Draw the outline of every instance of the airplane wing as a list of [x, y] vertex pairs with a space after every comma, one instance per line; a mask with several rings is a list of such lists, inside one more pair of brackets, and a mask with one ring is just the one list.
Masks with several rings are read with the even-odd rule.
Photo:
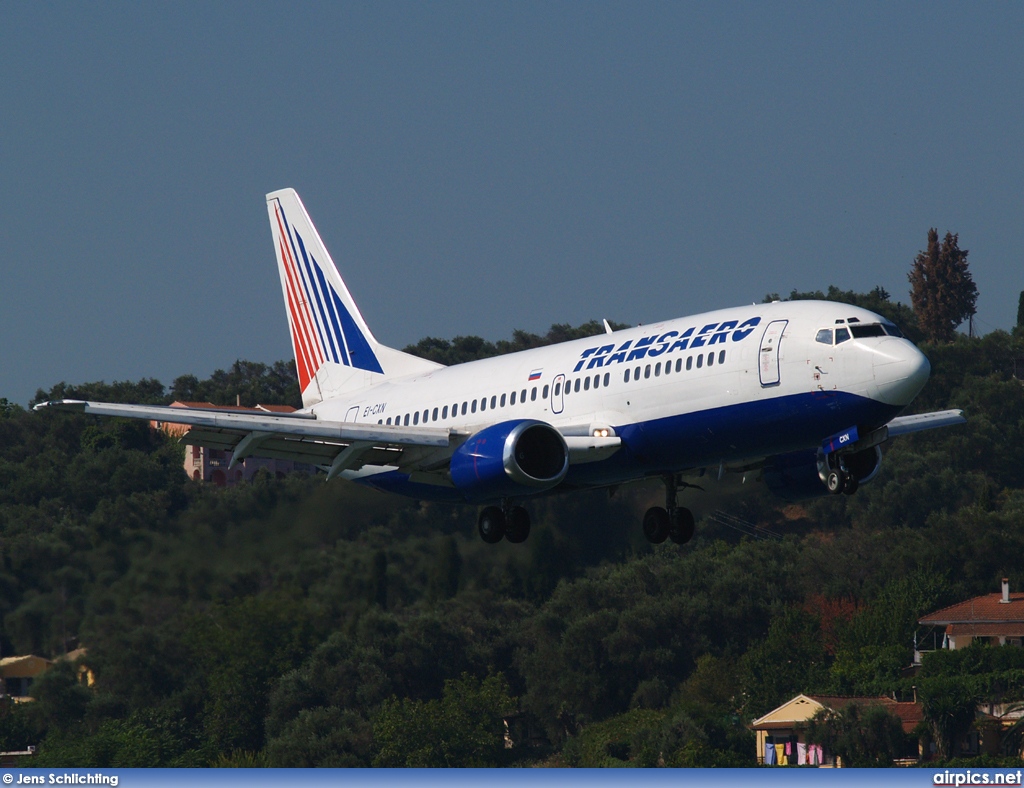
[[232, 451], [232, 465], [249, 456], [263, 456], [313, 464], [327, 470], [329, 479], [342, 472], [368, 465], [417, 468], [446, 462], [451, 452], [469, 436], [454, 430], [422, 427], [400, 427], [321, 420], [308, 413], [287, 414], [242, 412], [161, 406], [152, 406], [62, 400], [37, 404], [35, 411], [49, 408], [112, 417], [122, 417], [192, 425], [191, 429], [180, 439], [182, 443]]
[[898, 417], [890, 421], [886, 426], [888, 437], [890, 438], [905, 434], [929, 429], [967, 423], [962, 410], [956, 409]]
[[[193, 426], [180, 439], [181, 443], [232, 452], [232, 465], [250, 456], [284, 459], [315, 465], [327, 471], [329, 480], [345, 471], [357, 471], [365, 466], [397, 468], [404, 471], [435, 473], [446, 470], [452, 453], [469, 435], [465, 432], [443, 428], [391, 426], [322, 420], [309, 413], [285, 414], [191, 408], [104, 403], [75, 400], [60, 400], [37, 404], [34, 410], [53, 409], [103, 416], [140, 419]], [[617, 437], [592, 433], [588, 425], [584, 434], [579, 434], [584, 428], [565, 430], [564, 438], [569, 452], [570, 465], [603, 460], [618, 450], [622, 441]]]

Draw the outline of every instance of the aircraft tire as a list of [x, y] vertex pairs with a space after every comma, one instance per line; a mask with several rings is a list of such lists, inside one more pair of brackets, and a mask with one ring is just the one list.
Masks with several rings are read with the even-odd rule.
[[830, 471], [826, 479], [826, 487], [831, 494], [837, 495], [842, 493], [846, 483], [845, 475], [838, 471]]
[[674, 510], [671, 514], [671, 519], [668, 534], [673, 543], [678, 544], [685, 544], [691, 540], [695, 531], [695, 521], [692, 512], [688, 509], [681, 507]]
[[529, 535], [531, 526], [529, 514], [525, 508], [518, 506], [509, 509], [505, 518], [505, 537], [508, 542], [518, 544], [526, 541]]
[[859, 489], [859, 482], [857, 478], [851, 475], [847, 477], [846, 482], [842, 490], [845, 495], [852, 495]]
[[481, 511], [478, 520], [478, 531], [483, 541], [489, 544], [494, 544], [500, 541], [505, 536], [506, 528], [505, 517], [501, 508], [494, 506], [488, 506]]
[[669, 534], [670, 525], [669, 516], [667, 510], [661, 507], [651, 507], [645, 514], [643, 520], [643, 528], [644, 534], [648, 541], [654, 544], [660, 544], [664, 542]]

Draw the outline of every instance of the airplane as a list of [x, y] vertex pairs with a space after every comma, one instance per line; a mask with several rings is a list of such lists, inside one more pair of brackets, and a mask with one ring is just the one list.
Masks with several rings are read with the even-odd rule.
[[966, 422], [960, 409], [901, 416], [930, 377], [930, 362], [889, 320], [859, 307], [824, 301], [774, 302], [731, 308], [615, 331], [605, 322], [606, 334], [447, 367], [383, 345], [373, 336], [295, 190], [269, 192], [266, 202], [303, 404], [299, 412], [280, 414], [60, 400], [35, 407], [193, 425], [181, 442], [232, 451], [232, 465], [251, 455], [288, 459], [317, 465], [327, 474], [414, 499], [479, 504], [478, 531], [483, 541], [522, 543], [530, 533], [530, 517], [523, 504], [535, 496], [659, 478], [665, 485], [665, 506], [650, 507], [643, 517], [643, 533], [651, 543], [688, 543], [695, 531], [694, 514], [676, 501], [687, 475], [711, 471], [753, 475], [788, 500], [852, 492], [879, 473], [882, 443], [901, 434]]

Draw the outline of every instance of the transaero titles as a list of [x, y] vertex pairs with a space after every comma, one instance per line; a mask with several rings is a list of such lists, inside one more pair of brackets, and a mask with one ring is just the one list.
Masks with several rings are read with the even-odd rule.
[[634, 344], [632, 340], [627, 340], [617, 348], [612, 344], [585, 349], [573, 371], [578, 372], [586, 365], [586, 369], [636, 361], [648, 357], [654, 357], [681, 350], [691, 349], [725, 343], [731, 334], [732, 341], [737, 342], [746, 338], [761, 321], [761, 317], [753, 317], [740, 324], [738, 320], [733, 320], [705, 325], [694, 336], [696, 325], [681, 332], [672, 330], [662, 334], [639, 338]]
[[119, 781], [118, 775], [110, 775], [98, 773], [81, 774], [72, 772], [70, 773], [51, 773], [47, 775], [19, 774], [14, 784], [21, 785], [108, 785], [116, 788]]

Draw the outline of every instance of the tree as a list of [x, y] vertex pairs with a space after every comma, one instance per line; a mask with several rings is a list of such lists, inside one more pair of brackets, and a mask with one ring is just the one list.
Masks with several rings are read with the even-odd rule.
[[1017, 324], [1016, 324], [1018, 328], [1024, 328], [1024, 291], [1020, 291], [1017, 316]]
[[516, 700], [510, 696], [508, 684], [501, 672], [482, 681], [464, 673], [459, 680], [446, 680], [442, 699], [425, 701], [392, 698], [384, 703], [374, 724], [374, 736], [379, 750], [374, 765], [417, 767], [485, 767], [497, 765], [504, 750], [504, 727], [503, 718], [516, 710]]
[[880, 706], [874, 705], [862, 709], [857, 703], [851, 703], [839, 710], [825, 708], [819, 711], [810, 722], [808, 729], [808, 739], [842, 758], [844, 767], [872, 767], [891, 766], [894, 760], [906, 751], [908, 743], [899, 719]]
[[940, 245], [936, 228], [931, 228], [928, 233], [927, 249], [918, 253], [908, 277], [911, 284], [911, 301], [917, 316], [919, 325], [929, 340], [936, 342], [952, 342], [956, 326], [975, 314], [978, 292], [968, 268], [967, 257], [969, 252], [958, 248], [958, 234], [947, 233]]
[[928, 727], [936, 746], [940, 759], [947, 759], [956, 755], [956, 745], [973, 727], [979, 698], [966, 681], [955, 678], [935, 678], [923, 683], [921, 690], [924, 720]]

